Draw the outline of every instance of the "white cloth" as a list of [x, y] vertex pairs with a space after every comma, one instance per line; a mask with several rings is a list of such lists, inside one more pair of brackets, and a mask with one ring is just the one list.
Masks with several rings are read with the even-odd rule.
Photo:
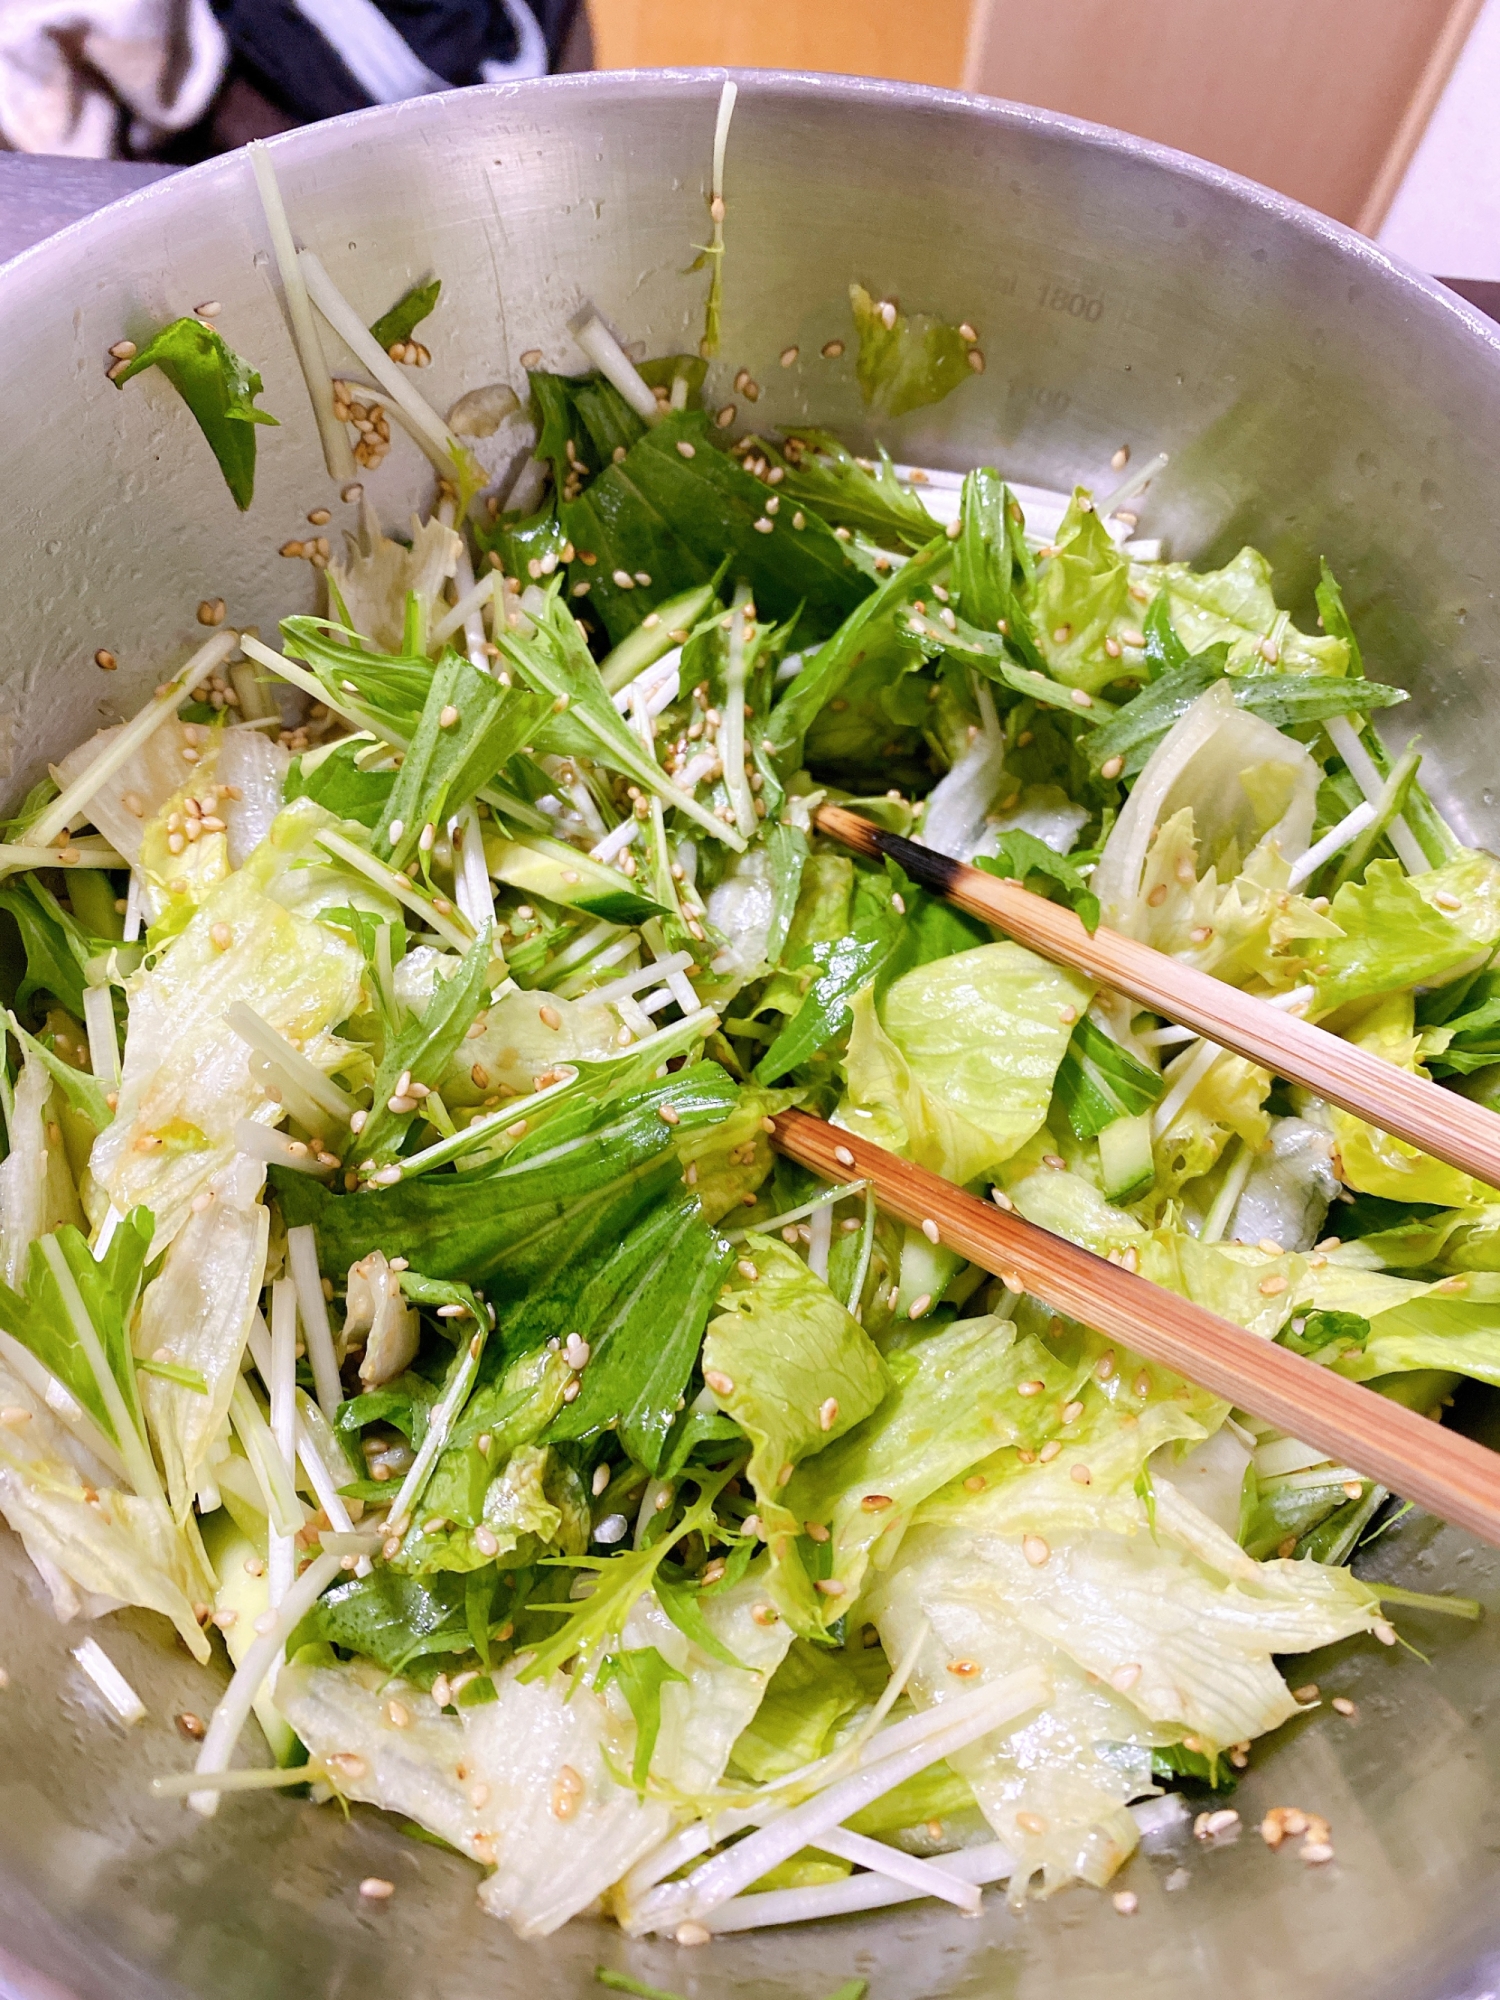
[[143, 150], [157, 134], [185, 129], [203, 116], [218, 89], [227, 65], [227, 44], [207, 0], [0, 0], [0, 137], [16, 151], [105, 159], [118, 152], [123, 116], [132, 150]]

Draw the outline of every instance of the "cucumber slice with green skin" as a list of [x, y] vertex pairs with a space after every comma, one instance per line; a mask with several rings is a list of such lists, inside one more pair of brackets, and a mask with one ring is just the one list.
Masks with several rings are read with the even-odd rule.
[[1155, 1171], [1152, 1149], [1151, 1113], [1118, 1118], [1097, 1135], [1104, 1193], [1112, 1201], [1127, 1201], [1145, 1192], [1154, 1183]]
[[485, 847], [486, 868], [491, 876], [519, 890], [621, 926], [634, 926], [653, 916], [669, 915], [662, 905], [636, 891], [618, 870], [544, 835], [523, 840], [486, 839]]
[[689, 632], [717, 603], [717, 581], [690, 589], [656, 606], [655, 622], [637, 627], [607, 655], [600, 668], [604, 686], [613, 695], [682, 641], [679, 634]]

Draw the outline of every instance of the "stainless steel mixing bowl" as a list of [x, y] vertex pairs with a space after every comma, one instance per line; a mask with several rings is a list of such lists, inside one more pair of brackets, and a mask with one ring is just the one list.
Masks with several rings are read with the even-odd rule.
[[[1117, 446], [1173, 455], [1146, 499], [1142, 529], [1209, 560], [1250, 539], [1274, 556], [1288, 601], [1303, 611], [1319, 553], [1343, 576], [1374, 674], [1415, 689], [1386, 734], [1424, 733], [1435, 788], [1469, 838], [1500, 845], [1492, 700], [1500, 695], [1500, 335], [1456, 300], [1344, 229], [1196, 161], [1058, 116], [921, 89], [806, 76], [745, 75], [730, 140], [724, 345], [709, 392], [763, 426], [809, 417], [869, 437], [848, 360], [822, 360], [822, 343], [849, 333], [848, 282], [978, 327], [988, 367], [944, 402], [879, 430], [897, 458], [956, 467], [990, 459], [1025, 481], [1105, 481]], [[811, 2000], [861, 1972], [878, 2000], [1111, 1996], [1451, 2000], [1499, 1986], [1500, 1626], [1407, 1616], [1402, 1627], [1429, 1658], [1360, 1643], [1297, 1663], [1294, 1677], [1355, 1697], [1356, 1722], [1319, 1707], [1260, 1753], [1239, 1795], [1246, 1837], [1210, 1852], [1187, 1838], [1129, 1864], [1139, 1915], [1077, 1889], [1013, 1915], [996, 1896], [979, 1922], [921, 1908], [684, 1953], [580, 1921], [546, 1944], [523, 1946], [476, 1908], [473, 1869], [361, 1808], [350, 1818], [274, 1795], [234, 1799], [207, 1825], [146, 1795], [148, 1774], [188, 1762], [172, 1713], [208, 1707], [212, 1689], [156, 1620], [132, 1612], [99, 1629], [151, 1712], [129, 1733], [107, 1717], [11, 1538], [1, 1537], [0, 1989], [36, 2000], [212, 1995], [214, 2000], [497, 2000], [583, 1994], [599, 1961], [706, 2000]], [[244, 157], [227, 157], [165, 182], [65, 232], [0, 271], [0, 436], [7, 518], [0, 546], [0, 693], [12, 795], [95, 725], [129, 710], [191, 642], [197, 601], [223, 595], [233, 623], [263, 626], [311, 601], [310, 572], [275, 552], [330, 493], [268, 267], [268, 242]], [[445, 281], [421, 386], [443, 408], [465, 387], [520, 376], [524, 350], [579, 368], [564, 323], [585, 296], [650, 353], [697, 340], [705, 280], [684, 273], [705, 230], [704, 192], [720, 78], [693, 73], [571, 78], [420, 100], [297, 132], [274, 146], [294, 226], [369, 318], [429, 271]], [[255, 509], [240, 518], [183, 406], [152, 376], [118, 393], [103, 376], [107, 346], [213, 298], [229, 341], [261, 368], [280, 430], [263, 432]], [[1500, 1602], [1498, 1558], [1425, 1518], [1409, 1517], [1366, 1558], [1370, 1572]], [[1338, 1860], [1320, 1871], [1263, 1847], [1252, 1828], [1270, 1804], [1301, 1804], [1331, 1818]], [[388, 525], [430, 488], [422, 463], [400, 446], [370, 485]], [[397, 1883], [391, 1903], [362, 1905], [356, 1884], [372, 1872]], [[764, 385], [753, 411], [730, 385], [742, 366]], [[92, 664], [101, 645], [122, 662], [111, 677]]]

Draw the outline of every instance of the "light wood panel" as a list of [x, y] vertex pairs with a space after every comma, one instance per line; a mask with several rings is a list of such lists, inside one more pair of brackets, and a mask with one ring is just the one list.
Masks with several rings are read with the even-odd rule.
[[962, 77], [970, 26], [971, 0], [782, 0], [589, 0], [597, 69], [693, 65], [803, 69], [878, 76], [957, 87]]
[[1060, 0], [1039, 9], [1032, 0], [976, 0], [965, 78], [967, 88], [1047, 107], [1138, 133], [1215, 161], [1368, 230], [1377, 228], [1476, 15], [1481, 0], [1168, 0]]

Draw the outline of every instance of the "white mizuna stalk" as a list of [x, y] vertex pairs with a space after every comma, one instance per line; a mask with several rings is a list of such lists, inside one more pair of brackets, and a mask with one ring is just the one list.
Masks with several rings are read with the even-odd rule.
[[146, 1707], [132, 1686], [96, 1640], [91, 1637], [72, 1650], [74, 1660], [89, 1678], [123, 1723], [129, 1726], [143, 1719], [147, 1713]]
[[[1363, 744], [1349, 715], [1326, 717], [1323, 727], [1369, 804], [1378, 809], [1385, 782]], [[1397, 815], [1386, 829], [1386, 835], [1409, 874], [1429, 873], [1431, 865], [1403, 815]]]
[[1043, 1704], [1051, 1694], [1050, 1680], [1039, 1668], [1030, 1666], [942, 1707], [960, 1711], [946, 1727], [939, 1728], [917, 1746], [839, 1781], [699, 1867], [681, 1886], [684, 1917], [699, 1920], [778, 1864], [896, 1786], [942, 1758]]
[[1367, 798], [1354, 808], [1293, 864], [1288, 879], [1288, 887], [1295, 889], [1310, 878], [1328, 860], [1354, 841], [1376, 817], [1376, 808]]
[[[885, 1873], [869, 1872], [826, 1884], [739, 1896], [720, 1906], [705, 1919], [708, 1928], [717, 1935], [854, 1913], [916, 1900], [927, 1892]], [[986, 1844], [935, 1857], [925, 1865], [953, 1880], [980, 1885], [1006, 1879], [1014, 1872], [1013, 1856], [999, 1842]]]
[[837, 1749], [765, 1786], [749, 1803], [694, 1822], [676, 1832], [629, 1870], [620, 1887], [623, 1926], [634, 1936], [654, 1928], [652, 1906], [670, 1895], [670, 1888], [647, 1901], [648, 1892], [712, 1845], [752, 1826], [763, 1825], [851, 1770], [867, 1770], [923, 1741], [946, 1724], [941, 1706], [923, 1710], [884, 1730], [880, 1726], [902, 1692], [930, 1631], [929, 1620], [921, 1618], [904, 1654], [894, 1668], [877, 1703], [854, 1736]]
[[950, 1872], [937, 1869], [932, 1863], [841, 1827], [819, 1836], [821, 1849], [912, 1888], [918, 1895], [929, 1895], [949, 1902], [970, 1914], [977, 1914], [982, 1900], [977, 1886], [954, 1879]]
[[[862, 1179], [826, 1188], [817, 1196], [792, 1210], [774, 1216], [753, 1226], [757, 1233], [765, 1234], [827, 1211], [840, 1200], [864, 1191], [867, 1185]], [[741, 1241], [748, 1232], [744, 1227], [725, 1232], [726, 1240], [732, 1242]]]
[[[297, 1323], [296, 1287], [293, 1279], [281, 1278], [272, 1285], [270, 1377], [271, 1432], [288, 1484], [294, 1484], [296, 1456], [295, 1354]], [[293, 1536], [280, 1531], [273, 1520], [268, 1539], [268, 1599], [273, 1610], [281, 1603], [295, 1578], [296, 1546]]]
[[436, 1459], [446, 1446], [452, 1427], [468, 1396], [477, 1372], [485, 1343], [487, 1328], [481, 1325], [469, 1339], [462, 1361], [447, 1388], [433, 1409], [422, 1444], [393, 1501], [388, 1518], [389, 1533], [395, 1537], [405, 1533]]
[[826, 1282], [832, 1241], [832, 1208], [825, 1203], [815, 1211], [809, 1224], [808, 1267], [811, 1272]]
[[1128, 500], [1143, 490], [1156, 475], [1169, 464], [1169, 454], [1159, 452], [1145, 460], [1133, 471], [1103, 500], [1098, 503], [1097, 511], [1105, 523]]
[[286, 1767], [269, 1766], [230, 1769], [204, 1774], [193, 1771], [158, 1775], [150, 1781], [152, 1796], [160, 1799], [191, 1798], [195, 1793], [203, 1796], [281, 1788], [318, 1781], [324, 1774], [324, 1768], [317, 1760], [311, 1759], [305, 1764]]
[[315, 1232], [311, 1225], [300, 1225], [287, 1231], [287, 1254], [308, 1357], [316, 1385], [318, 1405], [329, 1422], [334, 1423], [343, 1396], [329, 1319], [318, 1266]]
[[[325, 1421], [318, 1406], [299, 1389], [297, 1393], [296, 1453], [316, 1498], [336, 1535], [349, 1535], [356, 1531], [337, 1487], [327, 1459], [339, 1449], [333, 1442], [326, 1453], [320, 1446], [314, 1425]], [[247, 1344], [262, 1380], [269, 1387], [271, 1372], [271, 1338], [262, 1315], [257, 1311], [252, 1318]]]
[[144, 918], [144, 896], [143, 879], [138, 869], [132, 867], [129, 880], [126, 909], [123, 928], [123, 942], [133, 943], [139, 940]]
[[402, 369], [383, 351], [328, 274], [316, 254], [305, 249], [297, 255], [310, 300], [364, 368], [370, 372], [388, 396], [408, 417], [414, 435], [444, 475], [453, 478], [468, 459], [467, 450], [417, 390], [405, 379]]
[[224, 1020], [237, 1036], [267, 1058], [303, 1093], [346, 1127], [356, 1106], [354, 1099], [298, 1050], [280, 1033], [244, 1002], [236, 1001], [225, 1011]]
[[298, 1395], [297, 1450], [299, 1460], [321, 1508], [329, 1523], [332, 1535], [347, 1536], [355, 1532], [354, 1524], [335, 1482], [336, 1477], [349, 1478], [347, 1465], [337, 1474], [330, 1470], [329, 1457], [339, 1450], [335, 1440], [326, 1449], [320, 1445], [316, 1427], [326, 1423], [318, 1406], [299, 1389]]
[[448, 831], [454, 857], [454, 900], [457, 908], [477, 933], [495, 919], [495, 904], [485, 863], [482, 833], [474, 808], [470, 805], [448, 821]]
[[417, 915], [447, 943], [461, 954], [466, 953], [475, 940], [475, 933], [435, 908], [433, 900], [422, 896], [405, 875], [391, 868], [338, 832], [330, 830], [317, 834], [317, 844], [349, 868], [392, 896]]
[[104, 869], [121, 869], [129, 864], [112, 846], [95, 840], [69, 841], [61, 847], [43, 847], [32, 844], [0, 843], [0, 871], [50, 867]]
[[110, 987], [90, 987], [84, 990], [83, 1001], [84, 1022], [88, 1040], [91, 1069], [97, 1081], [106, 1089], [116, 1088], [120, 1079], [120, 1064], [117, 1032]]
[[279, 653], [248, 633], [241, 638], [241, 648], [251, 659], [309, 695], [313, 700], [324, 704], [355, 728], [372, 734], [394, 749], [404, 751], [410, 748], [409, 740], [350, 698], [346, 691], [331, 691], [304, 665]]
[[335, 416], [331, 377], [297, 256], [297, 251], [272, 161], [263, 141], [252, 139], [247, 149], [271, 240], [286, 305], [290, 333], [313, 408], [329, 476], [336, 480], [352, 480], [357, 472], [346, 430]]
[[139, 1498], [166, 1511], [166, 1502], [154, 1461], [126, 1403], [79, 1288], [55, 1235], [43, 1235], [38, 1242], [60, 1295], [71, 1329], [95, 1378], [104, 1408], [116, 1435], [115, 1442], [130, 1482]]
[[634, 412], [649, 426], [659, 423], [665, 414], [652, 389], [644, 380], [592, 305], [587, 305], [568, 322], [569, 331], [584, 354], [621, 395]]
[[434, 624], [429, 635], [429, 648], [441, 647], [460, 627], [464, 630], [467, 649], [471, 662], [482, 671], [489, 673], [489, 659], [481, 620], [483, 608], [492, 597], [502, 574], [493, 569], [475, 583], [466, 550], [460, 559], [460, 570], [467, 565], [469, 570], [467, 580], [459, 575], [460, 593], [455, 603]]
[[199, 647], [144, 708], [107, 741], [87, 767], [41, 812], [26, 831], [28, 845], [50, 847], [73, 819], [84, 812], [99, 789], [122, 768], [191, 693], [239, 645], [239, 634], [223, 629]]
[[873, 1188], [866, 1188], [865, 1214], [862, 1222], [859, 1257], [846, 1307], [857, 1318], [873, 1252], [875, 1220], [875, 1197]]
[[[206, 1778], [226, 1770], [238, 1739], [262, 1685], [279, 1664], [289, 1635], [340, 1571], [345, 1558], [331, 1553], [318, 1556], [288, 1590], [268, 1630], [256, 1638], [230, 1681], [213, 1714], [196, 1762], [196, 1774]], [[217, 1811], [218, 1791], [205, 1786], [189, 1793], [189, 1805], [203, 1817], [212, 1817]]]
[[[1178, 1071], [1167, 1094], [1158, 1104], [1152, 1114], [1152, 1134], [1158, 1138], [1165, 1133], [1217, 1057], [1224, 1052], [1220, 1045], [1203, 1038], [1196, 1051]], [[1266, 1004], [1279, 1011], [1301, 1016], [1316, 990], [1310, 986], [1299, 986], [1284, 993], [1268, 997]], [[1141, 1038], [1150, 1045], [1164, 1046], [1167, 1030], [1156, 1030]], [[1172, 1039], [1198, 1040], [1189, 1033], [1184, 1037], [1174, 1032]], [[1153, 1043], [1153, 1036], [1163, 1038]]]
[[744, 721], [746, 615], [750, 599], [748, 586], [741, 584], [736, 590], [730, 615], [725, 700], [719, 737], [719, 752], [727, 790], [738, 830], [748, 843], [757, 826], [752, 794], [746, 777]]
[[339, 1162], [331, 1157], [327, 1164], [319, 1160], [303, 1142], [291, 1140], [283, 1133], [251, 1119], [240, 1119], [235, 1122], [232, 1135], [236, 1149], [258, 1160], [317, 1176], [330, 1173]]

